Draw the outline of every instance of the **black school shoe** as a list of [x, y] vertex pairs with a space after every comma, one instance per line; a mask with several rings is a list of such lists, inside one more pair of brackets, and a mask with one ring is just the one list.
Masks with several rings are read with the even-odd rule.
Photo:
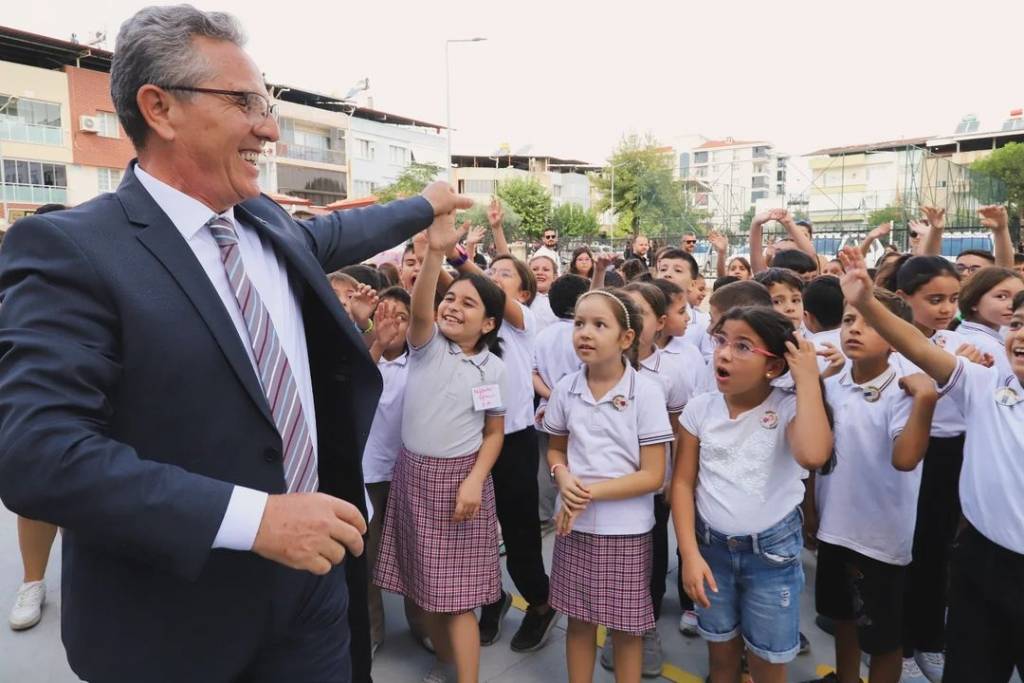
[[809, 641], [801, 631], [799, 634], [799, 655], [804, 655], [810, 652], [810, 645]]
[[504, 618], [512, 604], [511, 594], [503, 591], [500, 599], [496, 602], [482, 607], [479, 623], [480, 642], [481, 646], [488, 646], [497, 641], [500, 635], [501, 625]]
[[515, 652], [530, 652], [538, 650], [545, 644], [552, 629], [557, 622], [558, 613], [549, 605], [547, 611], [542, 613], [530, 606], [527, 610], [522, 622], [511, 642], [511, 649]]

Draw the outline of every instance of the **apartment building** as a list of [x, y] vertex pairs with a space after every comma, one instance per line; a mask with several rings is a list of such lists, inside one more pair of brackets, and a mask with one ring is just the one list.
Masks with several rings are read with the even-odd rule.
[[550, 192], [553, 206], [571, 203], [588, 210], [594, 202], [588, 172], [601, 168], [580, 160], [564, 159], [547, 156], [535, 156], [507, 154], [499, 156], [481, 155], [452, 155], [453, 172], [458, 191], [471, 197], [478, 202], [488, 202], [495, 194], [500, 183], [516, 178], [536, 180]]

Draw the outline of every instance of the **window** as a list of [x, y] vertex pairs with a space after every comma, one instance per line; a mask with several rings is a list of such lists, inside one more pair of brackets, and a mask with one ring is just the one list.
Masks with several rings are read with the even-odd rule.
[[497, 188], [497, 180], [475, 179], [459, 180], [459, 193], [472, 194], [479, 194], [492, 195], [496, 194]]
[[704, 164], [708, 162], [708, 157], [709, 155], [707, 151], [700, 152], [695, 152], [693, 156], [693, 164]]
[[67, 184], [66, 167], [61, 164], [22, 160], [4, 159], [3, 164], [4, 190], [5, 198], [9, 201], [43, 204], [48, 203], [67, 203]]
[[61, 104], [21, 98], [0, 94], [0, 139], [36, 144], [61, 145], [63, 136], [61, 126]]
[[377, 184], [370, 181], [360, 180], [355, 180], [354, 183], [353, 194], [353, 198], [361, 198], [373, 195], [377, 188]]
[[390, 163], [404, 166], [408, 164], [408, 149], [399, 146], [391, 145], [390, 144], [389, 149]]
[[375, 160], [375, 146], [371, 141], [362, 139], [357, 139], [357, 156], [362, 159], [367, 160]]
[[98, 134], [103, 137], [114, 138], [119, 138], [120, 136], [117, 117], [114, 113], [99, 111], [96, 116], [100, 124]]
[[115, 191], [121, 181], [122, 173], [121, 169], [109, 168], [98, 168], [98, 191], [102, 193]]
[[283, 193], [308, 199], [318, 205], [325, 205], [346, 198], [347, 179], [345, 172], [315, 169], [286, 165], [279, 162], [277, 167], [278, 191]]
[[751, 203], [752, 203], [759, 199], [764, 199], [768, 197], [768, 190], [758, 190], [751, 193]]
[[753, 148], [752, 153], [752, 157], [756, 159], [761, 158], [768, 158], [769, 147], [765, 146], [759, 146]]

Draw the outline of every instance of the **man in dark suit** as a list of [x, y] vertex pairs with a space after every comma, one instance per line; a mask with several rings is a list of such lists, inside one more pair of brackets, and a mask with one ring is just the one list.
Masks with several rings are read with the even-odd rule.
[[62, 635], [72, 669], [89, 682], [368, 681], [369, 651], [362, 538], [366, 528], [361, 454], [381, 389], [380, 376], [323, 274], [400, 243], [442, 215], [469, 204], [442, 182], [428, 187], [420, 198], [297, 222], [259, 191], [256, 159], [279, 135], [260, 72], [243, 50], [241, 32], [231, 16], [180, 6], [144, 9], [121, 26], [111, 74], [112, 93], [121, 123], [139, 152], [117, 191], [65, 212], [25, 219], [10, 230], [0, 254], [0, 497], [13, 512], [63, 527]]

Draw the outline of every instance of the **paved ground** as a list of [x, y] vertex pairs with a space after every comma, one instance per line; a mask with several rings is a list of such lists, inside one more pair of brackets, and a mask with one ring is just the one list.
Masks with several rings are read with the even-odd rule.
[[[80, 680], [69, 669], [59, 635], [59, 602], [60, 549], [58, 541], [51, 557], [47, 579], [47, 601], [42, 622], [29, 631], [17, 633], [0, 624], [0, 683], [68, 683]], [[564, 622], [554, 631], [550, 643], [539, 652], [523, 655], [512, 653], [507, 644], [522, 614], [513, 608], [506, 618], [501, 640], [483, 651], [481, 680], [499, 683], [522, 683], [565, 680], [564, 647]], [[430, 666], [432, 658], [414, 643], [405, 625], [400, 600], [387, 596], [389, 637], [377, 654], [374, 673], [377, 683], [417, 683]], [[671, 587], [659, 626], [669, 664], [664, 671], [664, 680], [694, 682], [702, 680], [707, 673], [705, 645], [699, 640], [685, 639], [677, 630], [679, 610], [675, 589]], [[15, 516], [0, 506], [0, 607], [4, 623], [22, 572], [17, 546]], [[800, 657], [791, 668], [791, 680], [800, 681], [813, 677], [817, 668], [834, 663], [831, 639], [813, 626], [811, 595], [805, 590], [803, 602], [804, 631], [812, 641], [812, 654]], [[611, 682], [612, 676], [598, 667], [595, 681]], [[806, 564], [809, 579], [813, 579], [814, 561], [810, 556]], [[550, 536], [545, 539], [546, 558], [550, 559], [552, 540]], [[672, 566], [669, 582], [674, 587], [676, 566]], [[506, 575], [506, 588], [513, 589]]]

